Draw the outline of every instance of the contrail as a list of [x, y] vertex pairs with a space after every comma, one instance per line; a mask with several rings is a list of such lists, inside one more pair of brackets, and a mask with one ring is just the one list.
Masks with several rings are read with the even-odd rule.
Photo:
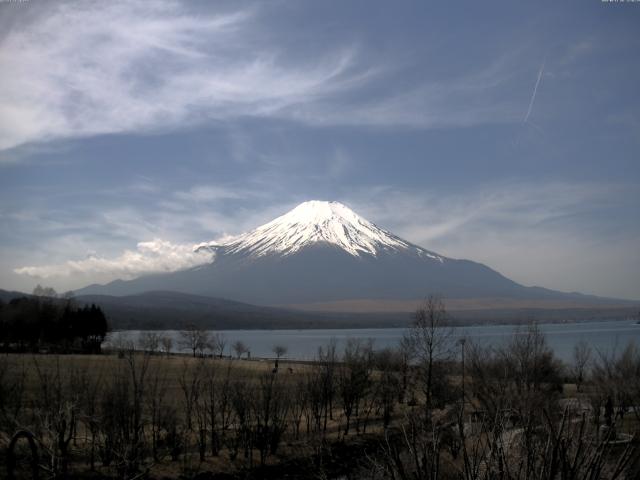
[[529, 104], [527, 111], [523, 119], [522, 123], [526, 123], [532, 111], [532, 110], [537, 92], [544, 70], [545, 63], [546, 59], [544, 59], [542, 64], [538, 73], [537, 79], [534, 88]]

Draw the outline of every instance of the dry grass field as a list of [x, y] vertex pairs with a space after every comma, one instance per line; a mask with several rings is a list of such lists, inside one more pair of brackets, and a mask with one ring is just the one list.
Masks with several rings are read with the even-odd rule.
[[[47, 445], [46, 450], [55, 451], [52, 438], [43, 441], [44, 436], [55, 437], [55, 425], [44, 428], [37, 425], [45, 416], [54, 415], [73, 404], [78, 422], [68, 452], [69, 470], [74, 476], [88, 474], [90, 460], [88, 456], [96, 439], [91, 434], [87, 411], [98, 414], [105, 394], [114, 390], [122, 379], [131, 379], [130, 387], [144, 389], [141, 400], [141, 442], [146, 444], [140, 462], [145, 464], [143, 471], [151, 478], [175, 478], [195, 475], [201, 472], [225, 472], [229, 474], [245, 475], [248, 467], [258, 468], [262, 475], [277, 478], [283, 467], [290, 472], [308, 469], [320, 451], [332, 451], [331, 444], [339, 444], [343, 452], [374, 439], [379, 440], [382, 430], [380, 419], [370, 402], [366, 425], [362, 424], [362, 412], [348, 435], [344, 434], [344, 413], [337, 398], [325, 418], [318, 419], [319, 433], [311, 424], [315, 421], [307, 405], [293, 406], [299, 398], [302, 389], [315, 382], [318, 365], [279, 359], [277, 371], [273, 359], [202, 358], [185, 355], [150, 355], [134, 353], [123, 355], [66, 355], [4, 354], [0, 361], [4, 386], [19, 386], [11, 392], [4, 392], [7, 401], [10, 394], [19, 396], [20, 409], [17, 429], [25, 428], [36, 433], [42, 446]], [[214, 407], [233, 416], [238, 400], [231, 399], [240, 384], [249, 408], [259, 410], [264, 397], [265, 379], [275, 379], [278, 386], [274, 396], [287, 397], [286, 416], [282, 423], [285, 428], [277, 453], [258, 460], [259, 454], [254, 446], [249, 453], [237, 453], [241, 446], [234, 444], [238, 435], [237, 418], [228, 419], [229, 425], [219, 427], [225, 430], [218, 453], [200, 455], [198, 417], [210, 413], [201, 411], [210, 407], [204, 398], [208, 381], [214, 382], [219, 402], [227, 401], [226, 406], [219, 403]], [[179, 458], [174, 458], [165, 443], [169, 433], [164, 425], [160, 428], [157, 459], [151, 451], [155, 426], [153, 416], [161, 416], [161, 412], [151, 412], [155, 400], [157, 409], [175, 412], [181, 442]], [[105, 475], [121, 475], [112, 467], [104, 467], [97, 452], [93, 470]], [[3, 428], [0, 432], [0, 448], [5, 452], [13, 432]], [[25, 443], [22, 447], [24, 479], [30, 476]], [[212, 412], [219, 422], [224, 412]], [[379, 372], [370, 371], [372, 380], [379, 377]], [[333, 460], [340, 457], [341, 451], [330, 454]], [[295, 414], [299, 433], [294, 433]], [[358, 462], [354, 461], [349, 469], [355, 468]]]
[[[166, 479], [173, 478], [273, 478], [476, 479], [484, 472], [498, 473], [505, 464], [520, 465], [518, 473], [510, 472], [504, 479], [578, 480], [583, 478], [630, 479], [640, 471], [637, 434], [640, 429], [640, 390], [633, 373], [640, 363], [639, 351], [631, 346], [618, 357], [594, 359], [583, 371], [556, 360], [535, 327], [525, 336], [515, 336], [511, 344], [492, 351], [469, 345], [464, 367], [453, 358], [408, 355], [404, 349], [374, 352], [366, 342], [352, 341], [342, 356], [330, 351], [313, 362], [266, 359], [215, 358], [208, 356], [149, 354], [128, 349], [97, 355], [2, 354], [0, 358], [0, 463], [17, 478], [31, 478], [35, 467], [42, 478]], [[562, 462], [573, 462], [572, 474], [558, 477], [553, 471]], [[35, 457], [29, 448], [29, 438], [34, 439]]]

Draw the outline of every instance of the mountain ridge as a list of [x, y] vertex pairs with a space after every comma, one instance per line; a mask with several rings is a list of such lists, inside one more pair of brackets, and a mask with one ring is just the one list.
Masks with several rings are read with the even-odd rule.
[[[407, 327], [420, 300], [406, 301], [404, 305], [390, 303], [384, 308], [372, 308], [366, 305], [362, 308], [345, 307], [313, 309], [313, 305], [298, 309], [287, 307], [265, 307], [227, 300], [168, 291], [152, 291], [128, 296], [86, 295], [75, 297], [73, 301], [80, 305], [97, 304], [105, 312], [111, 328], [115, 330], [180, 330], [193, 325], [199, 328], [222, 330], [253, 329], [275, 329], [380, 328]], [[532, 321], [549, 322], [585, 321], [627, 319], [637, 314], [638, 302], [625, 302], [585, 306], [566, 304], [548, 304], [544, 306], [524, 302], [498, 303], [488, 303], [486, 298], [477, 303], [472, 301], [464, 304], [445, 298], [445, 304], [454, 324], [462, 325], [527, 323]], [[33, 296], [26, 293], [0, 290], [0, 300], [7, 303], [14, 298]], [[66, 299], [53, 299], [62, 302]]]
[[160, 290], [223, 298], [256, 305], [271, 306], [317, 304], [365, 299], [385, 301], [412, 300], [434, 293], [453, 299], [478, 298], [504, 298], [518, 300], [562, 300], [583, 301], [590, 304], [612, 300], [575, 293], [560, 292], [540, 287], [526, 287], [515, 282], [487, 266], [471, 260], [448, 258], [404, 240], [358, 215], [348, 207], [338, 202], [308, 201], [256, 229], [221, 242], [207, 242], [197, 245], [194, 249], [205, 249], [215, 254], [211, 263], [176, 272], [145, 275], [133, 280], [117, 280], [105, 285], [92, 285], [76, 291], [79, 295], [90, 294], [125, 295]]

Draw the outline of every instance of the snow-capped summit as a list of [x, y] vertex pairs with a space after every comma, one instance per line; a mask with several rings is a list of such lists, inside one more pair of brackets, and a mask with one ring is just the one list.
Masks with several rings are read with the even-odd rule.
[[354, 256], [368, 255], [377, 256], [380, 252], [411, 251], [422, 256], [427, 256], [443, 262], [441, 257], [409, 243], [368, 221], [343, 204], [335, 201], [319, 201], [315, 200], [302, 203], [289, 212], [250, 232], [238, 236], [221, 243], [200, 244], [197, 248], [205, 248], [228, 254], [245, 254], [255, 257], [271, 254], [290, 255], [305, 247], [320, 243], [328, 244], [337, 247]]
[[81, 290], [76, 294], [129, 295], [152, 291], [168, 291], [223, 298], [259, 305], [308, 305], [319, 309], [347, 304], [359, 305], [363, 302], [414, 301], [434, 292], [449, 298], [468, 299], [565, 299], [567, 294], [522, 286], [484, 265], [467, 260], [442, 257], [402, 239], [366, 220], [339, 202], [308, 201], [270, 222], [242, 235], [204, 244], [197, 247], [215, 253], [213, 261], [184, 270], [143, 276], [133, 280], [112, 282], [103, 286], [94, 285]]

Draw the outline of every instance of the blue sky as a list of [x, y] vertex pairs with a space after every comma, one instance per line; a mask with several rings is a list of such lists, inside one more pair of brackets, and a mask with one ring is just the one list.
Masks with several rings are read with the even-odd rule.
[[197, 2], [162, 1], [146, 2], [0, 2], [0, 223], [0, 288], [30, 290], [38, 282], [63, 290], [153, 271], [181, 268], [201, 261], [190, 252], [193, 244], [244, 232], [309, 199], [337, 199], [384, 228], [440, 254], [481, 261], [522, 284], [640, 300], [640, 56], [640, 3], [558, 2]]

